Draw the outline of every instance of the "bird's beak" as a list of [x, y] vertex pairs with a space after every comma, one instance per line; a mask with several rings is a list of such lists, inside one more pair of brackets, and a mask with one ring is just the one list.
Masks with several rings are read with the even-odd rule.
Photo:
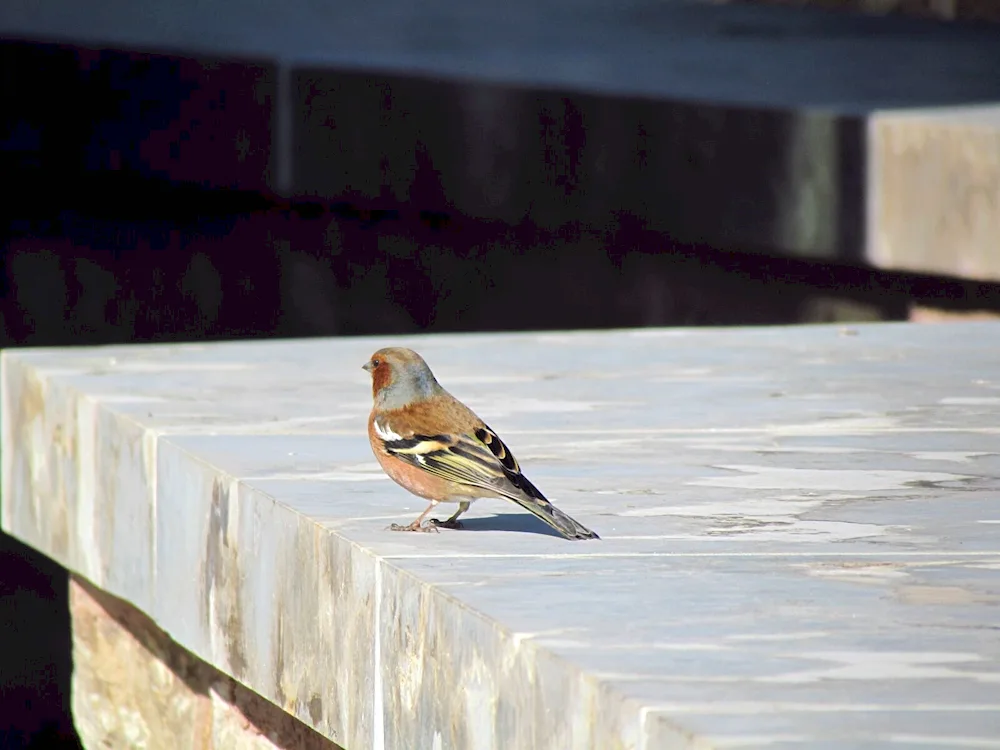
[[371, 361], [369, 361], [361, 367], [367, 372], [371, 373], [371, 372], [373, 368]]

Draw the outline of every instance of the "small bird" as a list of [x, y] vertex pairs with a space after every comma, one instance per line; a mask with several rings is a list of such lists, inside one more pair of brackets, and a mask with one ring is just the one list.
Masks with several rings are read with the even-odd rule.
[[[470, 409], [455, 398], [440, 385], [421, 356], [410, 349], [391, 347], [378, 350], [363, 367], [372, 376], [373, 408], [368, 421], [368, 434], [374, 454], [385, 473], [395, 482], [412, 493], [430, 501], [429, 507], [410, 525], [392, 524], [391, 529], [402, 531], [436, 531], [438, 527], [460, 528], [459, 516], [468, 510], [473, 499], [487, 497], [507, 498], [525, 508], [568, 539], [597, 539], [598, 535], [558, 509], [522, 474], [518, 462], [497, 435]], [[441, 502], [458, 502], [458, 510], [444, 522], [434, 519], [424, 526], [423, 519]]]

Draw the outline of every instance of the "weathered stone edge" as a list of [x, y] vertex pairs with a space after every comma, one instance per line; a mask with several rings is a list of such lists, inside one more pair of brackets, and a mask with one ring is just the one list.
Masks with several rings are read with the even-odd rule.
[[645, 748], [666, 732], [691, 748], [701, 743], [652, 714], [648, 723], [643, 707], [433, 586], [183, 450], [168, 437], [156, 434], [6, 351], [2, 353], [3, 528], [102, 589], [143, 611], [180, 645], [339, 744], [351, 748], [476, 747], [591, 748]]

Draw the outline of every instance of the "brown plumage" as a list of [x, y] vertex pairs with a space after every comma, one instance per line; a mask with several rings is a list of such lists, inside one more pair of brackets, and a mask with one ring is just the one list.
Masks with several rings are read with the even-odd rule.
[[[430, 501], [429, 507], [412, 523], [406, 526], [392, 525], [395, 530], [426, 531], [442, 526], [459, 527], [458, 517], [467, 510], [472, 500], [483, 497], [500, 497], [515, 501], [570, 540], [598, 538], [596, 534], [553, 506], [523, 474], [518, 463], [505, 444], [475, 413], [440, 386], [428, 366], [417, 353], [405, 348], [385, 348], [376, 352], [363, 367], [372, 375], [373, 408], [368, 421], [368, 435], [375, 456], [387, 475], [405, 489]], [[439, 502], [459, 502], [459, 508], [449, 519], [422, 524], [425, 517]]]

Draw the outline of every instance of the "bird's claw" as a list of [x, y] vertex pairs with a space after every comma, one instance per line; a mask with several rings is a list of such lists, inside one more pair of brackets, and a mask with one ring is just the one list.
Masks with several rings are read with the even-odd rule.
[[456, 529], [463, 529], [464, 526], [461, 520], [441, 520], [433, 518], [429, 522], [438, 528]]

